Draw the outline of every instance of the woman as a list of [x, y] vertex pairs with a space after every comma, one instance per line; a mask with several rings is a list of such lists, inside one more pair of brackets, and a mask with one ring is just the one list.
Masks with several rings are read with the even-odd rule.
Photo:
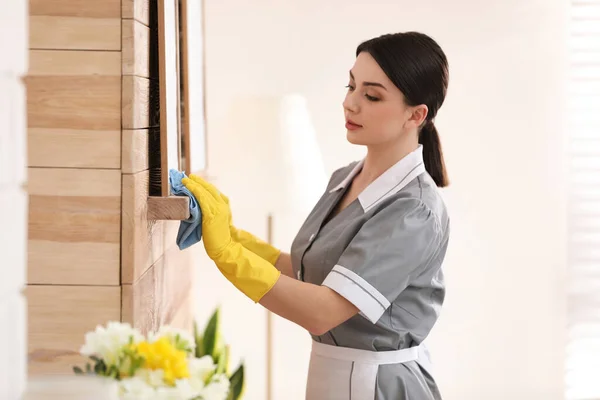
[[307, 329], [313, 338], [307, 390], [308, 400], [404, 400], [442, 399], [429, 368], [427, 353], [421, 344], [437, 320], [445, 292], [441, 265], [448, 245], [449, 219], [437, 188], [448, 184], [438, 135], [433, 121], [444, 100], [448, 83], [448, 64], [444, 53], [434, 40], [420, 33], [408, 32], [381, 36], [359, 44], [355, 63], [350, 72], [348, 90], [343, 106], [346, 119], [347, 137], [350, 143], [367, 146], [367, 157], [334, 172], [326, 189], [295, 238], [290, 254], [284, 253], [250, 234], [231, 225], [231, 213], [227, 198], [211, 185], [194, 175], [182, 181], [199, 201], [203, 215], [203, 241], [207, 253], [226, 277], [242, 292], [271, 311]]

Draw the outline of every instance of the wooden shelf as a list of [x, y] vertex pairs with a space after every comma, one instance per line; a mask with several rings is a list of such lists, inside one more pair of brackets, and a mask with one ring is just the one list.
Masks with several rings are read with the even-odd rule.
[[190, 217], [189, 208], [189, 198], [185, 196], [170, 196], [166, 197], [156, 196], [149, 196], [147, 202], [147, 220], [185, 220]]

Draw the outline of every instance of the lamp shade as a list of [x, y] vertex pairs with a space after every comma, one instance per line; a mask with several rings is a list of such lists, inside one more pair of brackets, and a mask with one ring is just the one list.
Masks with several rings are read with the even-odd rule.
[[278, 135], [280, 152], [279, 152], [282, 169], [281, 202], [278, 207], [279, 211], [297, 213], [304, 215], [311, 211], [314, 205], [323, 193], [327, 183], [327, 178], [321, 152], [318, 144], [316, 131], [311, 120], [306, 98], [298, 94], [285, 95], [281, 100], [279, 112], [279, 130]]

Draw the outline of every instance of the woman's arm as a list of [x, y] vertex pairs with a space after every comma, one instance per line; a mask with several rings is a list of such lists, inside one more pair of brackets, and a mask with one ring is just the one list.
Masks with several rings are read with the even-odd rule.
[[328, 287], [306, 283], [292, 278], [291, 260], [289, 254], [281, 252], [253, 236], [238, 232], [247, 239], [244, 244], [240, 241], [234, 240], [231, 227], [231, 212], [228, 201], [221, 195], [217, 189], [200, 178], [195, 179], [185, 178], [181, 180], [199, 202], [202, 212], [203, 244], [208, 255], [227, 279], [252, 300], [258, 302], [271, 311], [303, 327], [314, 335], [321, 335], [358, 313], [358, 309], [350, 302]]
[[275, 267], [284, 275], [291, 278], [295, 278], [294, 277], [292, 266], [291, 256], [289, 253], [285, 253], [281, 252], [275, 264]]
[[[316, 285], [304, 282], [282, 275], [277, 281], [271, 290], [264, 295], [259, 303], [276, 314], [301, 326], [314, 335], [319, 336], [339, 325], [358, 313], [357, 307], [333, 290], [325, 286]], [[280, 258], [277, 263], [286, 264], [289, 259], [289, 253], [287, 258]], [[291, 273], [291, 262], [289, 262], [289, 270]]]

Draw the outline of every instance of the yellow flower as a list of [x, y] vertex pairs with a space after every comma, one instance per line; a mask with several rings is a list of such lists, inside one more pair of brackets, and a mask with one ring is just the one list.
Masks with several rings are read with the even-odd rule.
[[160, 369], [164, 371], [164, 379], [167, 384], [174, 386], [175, 380], [189, 377], [189, 373], [187, 361], [187, 355], [185, 351], [176, 349], [167, 337], [163, 337], [151, 343], [144, 341], [134, 346], [135, 350], [144, 358], [143, 368], [154, 370]]

